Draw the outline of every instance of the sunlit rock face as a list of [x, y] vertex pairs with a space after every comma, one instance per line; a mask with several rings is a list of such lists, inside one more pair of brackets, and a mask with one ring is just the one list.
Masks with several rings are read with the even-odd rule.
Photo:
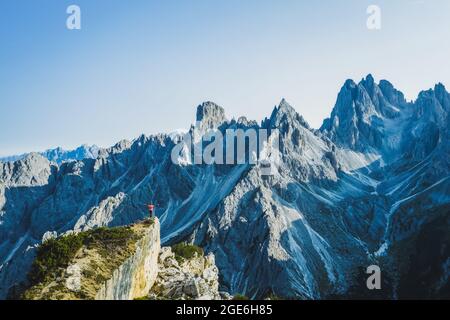
[[214, 129], [216, 128], [226, 121], [225, 112], [223, 108], [212, 102], [207, 101], [209, 102], [205, 102], [198, 106], [196, 116], [196, 120], [199, 124], [201, 129], [205, 130], [208, 129]]
[[131, 300], [146, 296], [152, 287], [158, 275], [158, 257], [161, 249], [160, 242], [160, 228], [159, 221], [155, 218], [155, 224], [146, 230], [143, 236], [136, 244], [136, 249], [130, 257], [114, 271], [110, 279], [106, 281], [96, 295], [95, 299], [100, 300]]
[[[23, 280], [34, 255], [34, 248], [47, 232], [59, 234], [72, 230], [85, 230], [100, 226], [113, 226], [129, 224], [146, 216], [146, 204], [154, 202], [161, 225], [161, 242], [167, 245], [187, 239], [214, 253], [222, 290], [260, 298], [272, 294], [288, 297], [314, 299], [354, 294], [359, 284], [358, 270], [371, 264], [380, 264], [390, 282], [383, 294], [386, 298], [402, 298], [412, 291], [416, 297], [442, 297], [448, 295], [448, 249], [450, 188], [449, 95], [443, 85], [421, 92], [415, 102], [407, 102], [401, 92], [385, 79], [378, 83], [369, 75], [358, 83], [348, 79], [343, 86], [331, 114], [318, 131], [313, 129], [284, 99], [261, 124], [246, 119], [226, 120], [224, 109], [208, 101], [197, 108], [200, 131], [255, 128], [278, 129], [280, 139], [278, 159], [273, 176], [263, 176], [260, 165], [195, 165], [186, 161], [175, 165], [171, 159], [172, 148], [183, 136], [166, 135], [142, 136], [133, 141], [122, 141], [111, 148], [100, 150], [97, 157], [58, 165], [38, 156], [12, 163], [0, 164], [0, 296], [5, 297], [14, 284]], [[415, 279], [413, 269], [420, 275]]]
[[[77, 300], [81, 299], [96, 300], [131, 300], [146, 296], [156, 280], [158, 273], [158, 258], [160, 251], [160, 227], [158, 219], [153, 219], [131, 225], [126, 228], [112, 229], [108, 231], [111, 238], [105, 237], [83, 245], [77, 251], [67, 266], [60, 266], [50, 277], [43, 277], [24, 288], [18, 298], [30, 300]], [[126, 229], [126, 235], [119, 237]], [[41, 260], [44, 265], [48, 260]], [[76, 235], [82, 237], [83, 233]], [[54, 241], [62, 241], [61, 238]]]

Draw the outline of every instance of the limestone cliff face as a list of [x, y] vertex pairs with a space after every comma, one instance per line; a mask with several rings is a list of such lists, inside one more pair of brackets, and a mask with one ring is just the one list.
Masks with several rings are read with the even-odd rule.
[[96, 295], [95, 300], [130, 300], [141, 297], [147, 294], [153, 285], [158, 275], [158, 258], [160, 250], [160, 231], [158, 219], [155, 219], [155, 224], [146, 233], [136, 244], [136, 252], [130, 257], [117, 269], [113, 273], [111, 278], [104, 283]]
[[[144, 299], [188, 299], [217, 300], [230, 297], [219, 292], [219, 271], [215, 264], [215, 259], [212, 252], [205, 256], [201, 248], [196, 247], [197, 251], [191, 254], [187, 251], [195, 246], [183, 244], [184, 251], [177, 249], [173, 253], [170, 246], [161, 248], [159, 219], [155, 218], [127, 226], [114, 228], [101, 228], [70, 234], [54, 239], [50, 238], [50, 243], [44, 242], [38, 250], [37, 256], [32, 268], [32, 273], [37, 272], [39, 276], [31, 276], [29, 288], [20, 296], [24, 299], [41, 300], [131, 300], [139, 298]], [[80, 247], [73, 249], [73, 258], [67, 263], [60, 262], [57, 267], [53, 267], [55, 259], [62, 261], [60, 248], [71, 248], [69, 244], [80, 243]]]
[[[79, 299], [98, 300], [130, 300], [147, 295], [156, 280], [158, 273], [158, 259], [160, 252], [160, 221], [156, 218], [124, 227], [109, 229], [100, 229], [78, 233], [75, 237], [83, 239], [83, 246], [77, 250], [75, 256], [68, 265], [63, 266], [42, 277], [41, 281], [32, 284], [24, 293], [21, 298], [37, 300], [75, 300]], [[46, 260], [41, 258], [39, 264], [45, 264]], [[64, 241], [63, 237], [54, 241]]]

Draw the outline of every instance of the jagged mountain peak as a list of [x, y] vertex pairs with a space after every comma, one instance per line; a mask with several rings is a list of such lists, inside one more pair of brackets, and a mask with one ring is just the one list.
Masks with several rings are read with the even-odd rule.
[[403, 93], [396, 89], [391, 82], [388, 81], [383, 79], [384, 80], [380, 80], [379, 85], [378, 85], [380, 89], [384, 96], [392, 105], [402, 107], [406, 105], [407, 103]]
[[273, 110], [270, 118], [273, 119], [278, 118], [285, 114], [295, 114], [296, 112], [294, 108], [283, 98], [279, 104], [277, 105], [279, 106], [274, 106], [274, 108]]
[[345, 89], [347, 89], [347, 90], [355, 88], [357, 85], [353, 79], [347, 79], [344, 83], [344, 84], [341, 89], [341, 91]]
[[413, 112], [413, 118], [417, 121], [426, 125], [436, 124], [440, 128], [445, 131], [446, 127], [446, 123], [450, 109], [450, 95], [446, 90], [443, 84], [438, 84], [433, 88], [435, 89], [431, 88], [425, 91], [420, 92], [417, 99], [414, 103]]
[[41, 154], [51, 161], [55, 162], [59, 164], [68, 161], [80, 160], [88, 158], [95, 159], [98, 155], [100, 151], [99, 147], [95, 145], [90, 146], [86, 144], [84, 144], [73, 150], [64, 150], [63, 148], [59, 147], [55, 149], [49, 149]]
[[211, 129], [216, 128], [222, 124], [223, 122], [227, 121], [225, 114], [225, 110], [220, 106], [215, 103], [210, 101], [206, 101], [201, 104], [197, 107], [196, 117], [196, 121], [199, 122], [202, 129]]
[[360, 81], [360, 85], [362, 85], [368, 92], [371, 96], [374, 92], [375, 86], [376, 86], [374, 78], [371, 74], [368, 74], [367, 76]]
[[292, 125], [297, 122], [304, 127], [310, 129], [309, 125], [302, 116], [298, 114], [296, 110], [283, 98], [277, 107], [275, 106], [270, 117], [269, 122], [271, 127], [278, 127], [278, 128], [287, 126]]
[[25, 155], [24, 158], [12, 163], [14, 165], [21, 167], [31, 168], [36, 167], [41, 167], [46, 166], [50, 164], [50, 161], [43, 155], [39, 153], [35, 152], [31, 152], [31, 153]]
[[437, 83], [434, 87], [420, 92], [417, 100], [428, 99], [436, 99], [442, 107], [443, 107], [448, 110], [449, 110], [450, 106], [450, 95], [446, 89], [446, 87], [441, 83]]
[[[43, 185], [47, 184], [49, 177], [52, 172], [51, 162], [40, 153], [33, 152], [26, 155], [21, 159], [14, 162], [0, 163], [0, 190], [3, 183], [7, 187], [25, 187]], [[0, 199], [1, 197], [1, 189], [0, 191]], [[1, 198], [0, 203], [1, 205]]]
[[287, 102], [285, 98], [282, 98], [282, 99], [279, 104], [278, 107], [279, 110], [287, 110], [292, 112], [293, 110], [295, 113], [295, 109]]
[[47, 159], [41, 154], [36, 152], [32, 152], [28, 154], [20, 161], [24, 162], [41, 161], [46, 161]]
[[132, 146], [132, 142], [126, 139], [123, 139], [117, 143], [111, 148], [109, 149], [113, 152], [121, 152], [124, 150], [128, 149]]
[[427, 90], [424, 90], [420, 92], [416, 101], [416, 102], [423, 99], [436, 99], [442, 106], [446, 106], [449, 103], [450, 95], [443, 83], [437, 83], [434, 87]]
[[442, 83], [437, 83], [439, 84], [436, 84], [434, 89], [436, 97], [442, 106], [448, 111], [450, 111], [450, 95], [446, 88]]
[[418, 161], [431, 152], [437, 144], [439, 137], [445, 129], [450, 108], [450, 97], [443, 84], [439, 83], [432, 89], [420, 92], [416, 101], [407, 103], [402, 92], [398, 91], [388, 80], [381, 80], [378, 85], [370, 74], [357, 85], [351, 80], [347, 80], [338, 95], [336, 103], [329, 118], [325, 120], [320, 130], [331, 140], [339, 146], [357, 151], [373, 153], [382, 155], [385, 161], [394, 161], [398, 150], [403, 150]]
[[340, 91], [333, 109], [330, 118], [324, 120], [323, 124], [320, 130], [326, 134], [332, 140], [339, 145], [359, 151], [375, 150], [379, 150], [383, 145], [385, 121], [398, 118], [407, 104], [402, 93], [394, 88], [390, 82], [383, 80], [378, 84], [370, 73], [357, 84], [352, 80], [347, 80]]
[[383, 79], [379, 81], [378, 84], [372, 74], [368, 74], [366, 77], [362, 78], [358, 85], [354, 80], [350, 79], [345, 81], [338, 95], [338, 99], [346, 96], [350, 96], [354, 100], [360, 101], [364, 99], [366, 94], [371, 98], [372, 102], [376, 103], [378, 108], [378, 100], [382, 99], [386, 99], [390, 104], [395, 105], [402, 105], [406, 103], [403, 93], [402, 93], [395, 88], [392, 83], [388, 81]]
[[[443, 86], [438, 84], [434, 89], [423, 94], [422, 103], [406, 103], [401, 93], [384, 79], [378, 83], [370, 74], [359, 83], [347, 80], [342, 88], [330, 118], [324, 125], [321, 133], [306, 129], [307, 123], [284, 98], [273, 110], [271, 117], [262, 122], [262, 128], [280, 128], [280, 143], [272, 176], [262, 176], [262, 166], [232, 165], [226, 167], [173, 163], [169, 157], [174, 143], [166, 143], [165, 136], [142, 136], [132, 142], [124, 141], [109, 149], [105, 149], [92, 170], [92, 161], [85, 160], [58, 167], [47, 163], [43, 166], [37, 164], [20, 172], [20, 162], [0, 164], [0, 261], [0, 297], [4, 297], [13, 285], [21, 281], [31, 261], [33, 250], [47, 232], [64, 233], [71, 230], [128, 224], [142, 219], [146, 215], [147, 203], [156, 203], [156, 215], [160, 218], [164, 243], [170, 244], [180, 240], [191, 240], [204, 247], [206, 252], [216, 252], [223, 286], [233, 292], [264, 298], [269, 290], [280, 296], [309, 298], [326, 297], [330, 294], [347, 294], [358, 266], [373, 264], [372, 253], [386, 244], [387, 255], [395, 258], [389, 250], [390, 245], [395, 247], [397, 238], [414, 234], [435, 217], [448, 213], [449, 196], [448, 132], [434, 118], [422, 116], [435, 105], [444, 116], [443, 106], [448, 106], [448, 94]], [[211, 102], [206, 102], [197, 107], [197, 119], [204, 130], [218, 126], [222, 129], [253, 125], [243, 118], [226, 123], [224, 109]], [[439, 235], [434, 240], [437, 254], [442, 251]], [[386, 154], [398, 157], [392, 161], [385, 160]], [[448, 254], [441, 260], [437, 259], [440, 268]], [[389, 116], [388, 110], [401, 116]]]
[[434, 89], [437, 94], [441, 94], [445, 92], [445, 93], [449, 94], [448, 93], [444, 84], [440, 82], [436, 84], [435, 85]]

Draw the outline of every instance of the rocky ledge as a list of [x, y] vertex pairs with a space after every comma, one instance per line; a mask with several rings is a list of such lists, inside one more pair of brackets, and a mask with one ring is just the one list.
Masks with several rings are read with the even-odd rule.
[[28, 277], [28, 283], [19, 295], [20, 298], [30, 300], [121, 300], [144, 299], [204, 299], [209, 300], [230, 299], [229, 295], [219, 292], [219, 273], [212, 253], [205, 256], [202, 249], [196, 246], [184, 243], [161, 248], [160, 243], [160, 222], [155, 218], [127, 226], [112, 228], [99, 228], [81, 232], [70, 232], [58, 238], [48, 237], [38, 249], [36, 257]]
[[75, 300], [79, 299], [112, 300], [128, 300], [137, 298], [147, 294], [153, 285], [158, 273], [158, 257], [160, 250], [160, 228], [158, 219], [152, 219], [124, 227], [112, 228], [101, 228], [83, 232], [68, 234], [57, 239], [49, 239], [40, 246], [28, 278], [30, 283], [29, 288], [24, 291], [20, 298], [38, 300]]

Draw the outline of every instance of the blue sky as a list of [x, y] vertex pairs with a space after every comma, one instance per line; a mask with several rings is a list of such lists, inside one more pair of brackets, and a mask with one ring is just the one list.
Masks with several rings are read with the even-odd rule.
[[[258, 121], [271, 114], [272, 107], [284, 97], [316, 128], [330, 112], [341, 86], [347, 77], [357, 80], [371, 72], [377, 80], [388, 79], [410, 99], [415, 98], [420, 90], [429, 88], [439, 81], [450, 87], [450, 0], [390, 0], [386, 1], [344, 0], [340, 1], [260, 0], [129, 0], [13, 0], [1, 2], [0, 10], [0, 156], [61, 146], [71, 148], [84, 143], [108, 146], [124, 138], [131, 139], [142, 133], [148, 134], [188, 127], [194, 120], [196, 106], [203, 101], [211, 100], [223, 106], [229, 118], [244, 115]], [[77, 31], [66, 30], [66, 8], [71, 4], [79, 4], [82, 14], [82, 29]], [[378, 31], [369, 31], [366, 26], [368, 4], [378, 4], [382, 11], [382, 28]]]

